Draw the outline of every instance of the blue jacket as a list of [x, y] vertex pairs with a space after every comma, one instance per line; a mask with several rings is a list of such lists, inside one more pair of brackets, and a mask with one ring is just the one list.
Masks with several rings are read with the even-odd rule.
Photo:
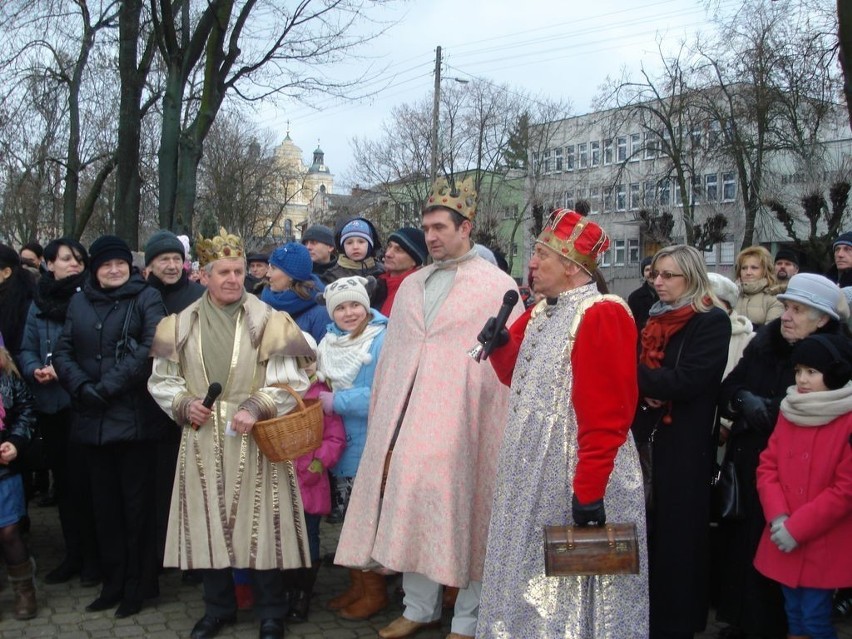
[[36, 382], [33, 375], [35, 370], [41, 368], [45, 365], [48, 353], [52, 353], [63, 331], [63, 324], [39, 315], [39, 307], [33, 302], [29, 309], [18, 358], [22, 376], [29, 384], [36, 401], [37, 412], [45, 414], [54, 414], [71, 405], [71, 398], [57, 380], [44, 384]]
[[[386, 333], [383, 329], [374, 339], [369, 350], [371, 361], [362, 365], [351, 388], [334, 391], [333, 410], [343, 418], [346, 435], [346, 447], [339, 461], [331, 470], [333, 475], [341, 477], [355, 477], [366, 442], [370, 399], [374, 375]], [[387, 318], [376, 311], [372, 309], [373, 317], [369, 324], [387, 326]], [[332, 321], [327, 328], [328, 332], [338, 335], [344, 335], [346, 331], [341, 331]]]

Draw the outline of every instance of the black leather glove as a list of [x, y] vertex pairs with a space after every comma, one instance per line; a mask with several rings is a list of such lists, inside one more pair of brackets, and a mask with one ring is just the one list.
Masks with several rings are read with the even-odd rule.
[[94, 384], [90, 382], [81, 385], [78, 393], [80, 402], [84, 407], [92, 409], [99, 409], [106, 408], [108, 404], [107, 400], [97, 391]]
[[733, 401], [733, 408], [742, 418], [735, 421], [735, 426], [732, 431], [735, 433], [747, 430], [752, 430], [764, 433], [771, 431], [773, 425], [768, 406], [768, 400], [745, 390], [740, 390], [736, 395]]
[[575, 526], [588, 526], [592, 525], [603, 526], [606, 522], [606, 518], [604, 500], [600, 499], [589, 504], [585, 505], [580, 504], [576, 495], [572, 495], [572, 514]]
[[493, 341], [492, 350], [504, 346], [509, 340], [509, 336], [508, 331], [505, 327], [495, 335], [496, 325], [496, 317], [490, 317], [476, 339], [483, 345]]

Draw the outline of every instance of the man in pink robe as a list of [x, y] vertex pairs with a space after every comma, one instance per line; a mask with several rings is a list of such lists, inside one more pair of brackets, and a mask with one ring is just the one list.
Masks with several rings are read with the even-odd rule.
[[[359, 467], [334, 562], [360, 569], [383, 567], [403, 573], [404, 614], [378, 633], [385, 639], [408, 637], [424, 627], [441, 624], [441, 584], [460, 588], [453, 615], [451, 639], [475, 636], [485, 552], [496, 470], [508, 402], [508, 389], [500, 383], [490, 365], [477, 363], [467, 353], [488, 318], [496, 313], [507, 290], [518, 288], [510, 277], [477, 255], [470, 238], [476, 203], [472, 179], [460, 184], [458, 190], [439, 179], [424, 207], [422, 227], [433, 263], [408, 276], [399, 289], [373, 386], [366, 446]], [[383, 496], [381, 487], [386, 455], [393, 450]], [[523, 311], [518, 304], [509, 322]]]

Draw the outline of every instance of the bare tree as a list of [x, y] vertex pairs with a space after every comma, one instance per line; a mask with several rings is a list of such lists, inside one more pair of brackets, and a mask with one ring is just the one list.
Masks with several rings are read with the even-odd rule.
[[[259, 3], [255, 0], [210, 0], [194, 11], [189, 0], [150, 0], [158, 44], [167, 65], [166, 91], [163, 103], [163, 130], [160, 149], [160, 226], [186, 232], [191, 224], [197, 189], [197, 172], [205, 140], [228, 92], [247, 100], [258, 100], [277, 95], [296, 97], [318, 91], [342, 94], [356, 86], [359, 77], [337, 82], [322, 72], [322, 65], [335, 61], [371, 36], [356, 35], [354, 27], [366, 16], [367, 0], [300, 0], [295, 3], [281, 2]], [[203, 67], [203, 83], [199, 94], [194, 96], [186, 117], [181, 118], [187, 84], [196, 65]]]

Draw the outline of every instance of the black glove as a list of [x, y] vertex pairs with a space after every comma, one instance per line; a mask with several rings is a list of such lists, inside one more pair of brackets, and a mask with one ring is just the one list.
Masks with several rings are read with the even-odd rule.
[[763, 433], [771, 432], [773, 426], [772, 421], [768, 407], [768, 400], [745, 390], [742, 390], [737, 392], [733, 401], [733, 407], [737, 413], [742, 417], [736, 421], [732, 432], [741, 432], [745, 430], [752, 430]]
[[580, 504], [576, 496], [577, 495], [573, 495], [572, 500], [572, 514], [575, 526], [588, 526], [592, 525], [603, 526], [606, 522], [606, 518], [604, 500], [600, 499], [589, 504], [585, 505]]
[[95, 409], [102, 409], [108, 407], [108, 402], [96, 389], [94, 384], [90, 382], [81, 385], [78, 394], [80, 403], [86, 408]]
[[508, 330], [504, 327], [500, 332], [495, 335], [496, 321], [496, 317], [490, 317], [476, 339], [483, 345], [493, 341], [492, 349], [500, 348], [509, 342], [509, 335]]

